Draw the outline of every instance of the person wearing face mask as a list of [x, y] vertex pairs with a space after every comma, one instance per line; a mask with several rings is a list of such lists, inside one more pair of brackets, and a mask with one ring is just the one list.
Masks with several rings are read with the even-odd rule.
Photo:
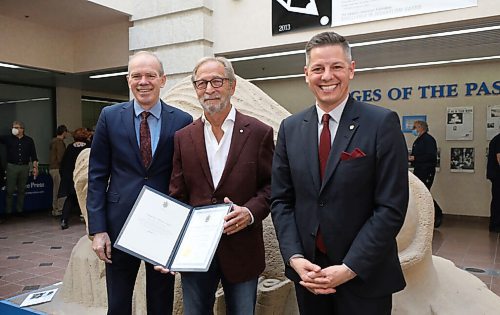
[[[426, 186], [430, 190], [434, 180], [435, 174], [435, 170], [437, 163], [437, 146], [435, 138], [428, 133], [428, 124], [424, 121], [418, 120], [414, 122], [414, 126], [412, 131], [413, 135], [417, 137], [412, 146], [411, 156], [409, 156], [409, 160], [414, 168], [414, 175], [418, 177]], [[442, 211], [438, 204], [434, 200], [435, 216], [434, 226], [439, 227], [442, 222]]]
[[26, 183], [29, 175], [30, 161], [33, 165], [33, 177], [38, 176], [38, 160], [34, 143], [32, 138], [24, 134], [25, 128], [24, 123], [15, 120], [12, 125], [11, 135], [6, 135], [0, 136], [0, 143], [4, 144], [6, 148], [7, 154], [6, 183], [6, 206], [5, 210], [7, 214], [11, 214], [13, 202], [13, 193], [17, 190], [16, 214], [20, 216], [23, 211]]

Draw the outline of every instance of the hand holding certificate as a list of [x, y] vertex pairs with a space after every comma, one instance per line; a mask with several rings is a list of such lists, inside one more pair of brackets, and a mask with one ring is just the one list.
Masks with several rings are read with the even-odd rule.
[[144, 186], [129, 216], [114, 245], [115, 247], [132, 255], [142, 259], [154, 265], [160, 265], [172, 271], [206, 271], [209, 267], [218, 245], [223, 230], [224, 218], [231, 208], [232, 203], [193, 208], [178, 201], [149, 187]]

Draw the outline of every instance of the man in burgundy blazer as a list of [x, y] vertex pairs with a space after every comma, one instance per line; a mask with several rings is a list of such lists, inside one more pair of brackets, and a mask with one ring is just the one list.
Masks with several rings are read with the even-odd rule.
[[199, 99], [204, 111], [203, 116], [175, 134], [173, 168], [170, 186], [171, 196], [193, 206], [199, 206], [233, 201], [233, 210], [225, 218], [224, 232], [209, 270], [205, 272], [182, 272], [184, 314], [211, 314], [215, 300], [215, 294], [220, 279], [224, 289], [227, 314], [253, 314], [256, 300], [256, 292], [258, 277], [265, 267], [264, 247], [262, 232], [262, 221], [269, 213], [271, 166], [274, 147], [272, 128], [256, 119], [240, 113], [233, 108], [229, 100], [235, 91], [236, 79], [230, 62], [223, 58], [208, 58], [200, 60], [193, 71], [192, 80]]

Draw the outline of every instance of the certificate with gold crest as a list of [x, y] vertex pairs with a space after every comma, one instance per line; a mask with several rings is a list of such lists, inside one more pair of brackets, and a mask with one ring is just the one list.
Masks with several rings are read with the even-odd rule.
[[154, 265], [160, 265], [173, 271], [207, 271], [215, 253], [223, 231], [224, 218], [231, 209], [232, 204], [220, 204], [194, 208], [149, 187], [145, 185], [139, 195], [130, 214], [115, 243], [114, 247], [119, 249]]

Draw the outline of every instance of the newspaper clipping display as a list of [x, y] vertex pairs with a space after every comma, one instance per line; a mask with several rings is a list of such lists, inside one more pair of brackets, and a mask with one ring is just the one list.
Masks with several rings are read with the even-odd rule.
[[494, 136], [500, 133], [500, 105], [489, 105], [487, 108], [486, 130], [487, 140], [491, 140]]
[[446, 140], [473, 140], [473, 107], [448, 107], [447, 110], [446, 138]]

